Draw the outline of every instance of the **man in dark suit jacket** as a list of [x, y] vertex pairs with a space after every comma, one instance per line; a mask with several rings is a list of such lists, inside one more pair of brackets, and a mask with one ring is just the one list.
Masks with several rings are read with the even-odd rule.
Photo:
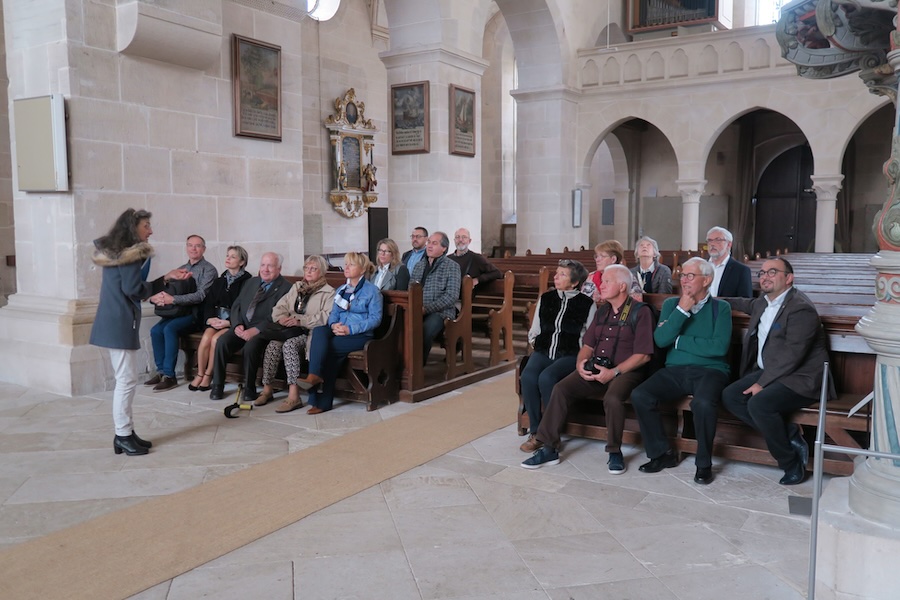
[[733, 236], [730, 231], [721, 227], [712, 227], [707, 234], [707, 240], [709, 259], [715, 270], [714, 280], [710, 290], [712, 295], [716, 297], [737, 297], [752, 298], [753, 294], [750, 269], [730, 256], [733, 242]]
[[815, 307], [805, 294], [793, 288], [793, 268], [787, 260], [779, 257], [764, 262], [759, 273], [760, 287], [765, 295], [755, 299], [727, 298], [733, 309], [748, 313], [750, 317], [748, 329], [744, 337], [739, 379], [723, 390], [723, 403], [730, 412], [762, 433], [770, 452], [785, 473], [780, 483], [786, 485], [800, 484], [805, 477], [809, 449], [797, 425], [786, 422], [784, 415], [818, 401], [821, 389], [823, 363], [828, 360], [825, 334]]
[[459, 266], [446, 256], [449, 248], [449, 239], [446, 233], [437, 231], [428, 238], [426, 249], [426, 257], [417, 264], [410, 278], [411, 282], [421, 283], [423, 287], [423, 364], [427, 363], [428, 357], [435, 338], [444, 328], [444, 318], [456, 318], [456, 304], [460, 296], [461, 276]]
[[281, 275], [283, 257], [273, 252], [262, 254], [258, 276], [251, 279], [244, 284], [238, 297], [231, 309], [231, 329], [220, 337], [215, 346], [215, 360], [210, 399], [219, 400], [224, 397], [224, 386], [227, 363], [230, 356], [243, 348], [243, 361], [246, 398], [256, 398], [256, 379], [261, 357], [269, 340], [266, 336], [258, 336], [259, 332], [276, 326], [272, 319], [272, 311], [278, 300], [290, 290], [291, 286]]

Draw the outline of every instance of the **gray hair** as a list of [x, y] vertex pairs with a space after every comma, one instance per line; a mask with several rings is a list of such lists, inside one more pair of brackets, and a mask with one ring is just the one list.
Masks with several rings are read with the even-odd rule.
[[603, 269], [603, 275], [605, 279], [609, 275], [613, 275], [616, 280], [620, 283], [623, 283], [630, 286], [633, 279], [633, 274], [626, 266], [619, 264], [612, 264]]
[[721, 232], [723, 236], [728, 243], [733, 243], [733, 234], [728, 230], [724, 228], [719, 226], [715, 226], [710, 229], [707, 233], [707, 238], [709, 238], [713, 233], [717, 231]]
[[656, 240], [648, 236], [641, 236], [635, 243], [635, 250], [637, 250], [638, 245], [643, 241], [647, 241], [652, 245], [654, 252], [654, 258], [660, 258], [660, 253], [658, 244]]
[[700, 257], [692, 257], [682, 264], [682, 268], [692, 264], [696, 264], [702, 276], [709, 277], [714, 277], [714, 266], [706, 260]]
[[318, 266], [321, 277], [324, 277], [326, 272], [328, 271], [328, 263], [322, 256], [318, 255], [309, 255], [304, 262], [304, 266], [305, 266], [311, 263], [315, 263]]

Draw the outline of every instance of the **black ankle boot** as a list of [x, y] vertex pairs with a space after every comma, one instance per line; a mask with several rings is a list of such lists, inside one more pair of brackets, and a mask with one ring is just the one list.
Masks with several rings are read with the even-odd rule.
[[132, 432], [132, 436], [137, 445], [141, 446], [148, 449], [153, 447], [153, 442], [140, 438], [136, 432]]
[[114, 439], [114, 450], [115, 454], [120, 454], [123, 452], [130, 456], [135, 455], [143, 455], [148, 454], [149, 449], [138, 444], [137, 445], [133, 434], [128, 436], [120, 436], [116, 435]]

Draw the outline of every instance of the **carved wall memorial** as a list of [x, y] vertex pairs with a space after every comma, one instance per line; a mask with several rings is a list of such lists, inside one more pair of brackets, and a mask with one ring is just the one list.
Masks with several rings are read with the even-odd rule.
[[336, 98], [334, 102], [335, 113], [326, 118], [325, 125], [329, 131], [331, 146], [332, 174], [332, 188], [329, 194], [329, 199], [337, 213], [348, 218], [359, 217], [367, 212], [368, 206], [376, 202], [378, 195], [375, 189], [377, 185], [376, 173], [377, 169], [374, 164], [374, 135], [377, 131], [370, 119], [365, 118], [365, 104], [356, 98], [355, 91], [352, 87], [341, 97]]

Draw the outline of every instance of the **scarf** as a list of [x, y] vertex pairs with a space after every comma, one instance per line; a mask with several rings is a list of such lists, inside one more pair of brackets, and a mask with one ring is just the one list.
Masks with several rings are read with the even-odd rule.
[[344, 310], [348, 310], [357, 293], [366, 282], [365, 277], [360, 277], [358, 284], [354, 287], [352, 287], [349, 280], [337, 290], [334, 301], [335, 304]]
[[244, 268], [241, 268], [236, 274], [232, 275], [230, 271], [226, 270], [224, 274], [226, 281], [226, 290], [229, 290], [233, 283], [238, 279], [243, 276], [245, 272]]
[[298, 314], [305, 314], [306, 306], [309, 300], [313, 294], [320, 290], [326, 285], [327, 281], [323, 276], [315, 281], [310, 283], [304, 279], [296, 283], [298, 294], [294, 312]]

